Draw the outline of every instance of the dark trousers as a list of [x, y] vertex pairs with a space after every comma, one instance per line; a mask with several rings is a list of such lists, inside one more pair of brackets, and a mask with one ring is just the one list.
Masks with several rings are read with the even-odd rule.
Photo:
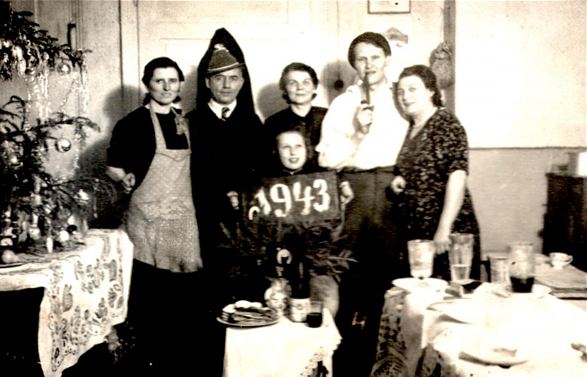
[[368, 171], [343, 172], [341, 179], [349, 182], [355, 197], [349, 204], [345, 213], [345, 234], [348, 238], [347, 246], [353, 253], [354, 257], [358, 260], [343, 277], [340, 287], [340, 307], [336, 321], [343, 340], [334, 355], [334, 373], [339, 377], [360, 377], [369, 376], [375, 357], [379, 324], [385, 291], [391, 287], [391, 282], [395, 277], [406, 276], [406, 261], [398, 242], [402, 242], [398, 234], [393, 208], [393, 195], [389, 187], [392, 178], [391, 169], [380, 168]]
[[129, 300], [129, 308], [127, 320], [119, 331], [120, 338], [129, 351], [120, 359], [121, 376], [126, 372], [140, 372], [150, 376], [221, 376], [223, 352], [219, 347], [224, 341], [224, 334], [216, 324], [210, 309], [210, 295], [207, 290], [212, 288], [206, 283], [206, 277], [202, 272], [188, 273], [176, 273], [165, 270], [134, 260]]

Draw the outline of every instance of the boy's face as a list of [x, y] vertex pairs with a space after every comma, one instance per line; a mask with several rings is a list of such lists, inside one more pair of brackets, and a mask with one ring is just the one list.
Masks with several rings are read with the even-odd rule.
[[307, 152], [304, 138], [300, 133], [296, 131], [284, 132], [277, 136], [277, 148], [280, 160], [284, 168], [291, 171], [296, 171], [301, 169], [305, 163], [307, 158]]
[[235, 68], [214, 75], [205, 79], [206, 85], [210, 90], [215, 101], [222, 105], [227, 105], [233, 102], [236, 98], [244, 83], [242, 68]]
[[353, 65], [359, 76], [363, 81], [366, 75], [368, 75], [368, 85], [376, 85], [385, 81], [385, 69], [390, 61], [390, 57], [385, 55], [384, 49], [369, 43], [361, 42], [354, 47], [355, 57], [354, 63]]

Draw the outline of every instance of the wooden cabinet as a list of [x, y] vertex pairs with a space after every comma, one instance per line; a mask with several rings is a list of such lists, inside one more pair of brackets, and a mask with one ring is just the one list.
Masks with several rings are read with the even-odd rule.
[[574, 258], [573, 265], [587, 272], [587, 177], [578, 177], [555, 174], [547, 174], [547, 209], [544, 220], [543, 245], [543, 250], [545, 254], [556, 251], [561, 251], [571, 254]]

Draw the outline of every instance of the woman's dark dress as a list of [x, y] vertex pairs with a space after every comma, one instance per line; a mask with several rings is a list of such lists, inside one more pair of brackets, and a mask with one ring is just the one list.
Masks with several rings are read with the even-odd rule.
[[[412, 239], [433, 239], [439, 223], [442, 211], [449, 175], [456, 170], [463, 170], [468, 173], [468, 145], [466, 132], [456, 117], [445, 109], [439, 109], [427, 122], [420, 132], [410, 139], [412, 123], [398, 157], [396, 166], [397, 172], [406, 180], [406, 186], [399, 204], [402, 222], [405, 226], [406, 241]], [[480, 249], [479, 226], [476, 218], [470, 193], [466, 188], [462, 206], [453, 224], [451, 231], [461, 233], [472, 233], [475, 237], [474, 253], [471, 278], [480, 279]], [[435, 261], [434, 275], [450, 280], [447, 252], [438, 256]]]

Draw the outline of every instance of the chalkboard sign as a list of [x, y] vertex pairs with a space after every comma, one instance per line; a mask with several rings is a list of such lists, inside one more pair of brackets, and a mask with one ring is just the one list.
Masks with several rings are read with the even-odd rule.
[[252, 220], [257, 217], [273, 220], [279, 220], [287, 223], [314, 222], [340, 218], [340, 212], [338, 180], [335, 172], [329, 171], [307, 174], [299, 174], [288, 176], [263, 179], [261, 186], [249, 193], [244, 193], [242, 201], [245, 213], [248, 219]]

